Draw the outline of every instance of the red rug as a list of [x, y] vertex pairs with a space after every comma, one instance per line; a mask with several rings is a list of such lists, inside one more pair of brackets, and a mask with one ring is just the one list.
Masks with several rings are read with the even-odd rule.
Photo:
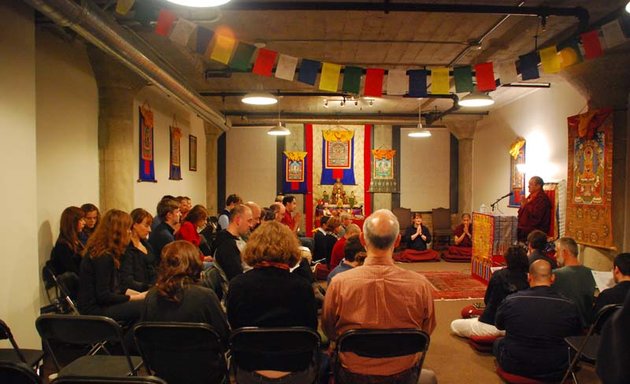
[[473, 279], [469, 273], [453, 272], [425, 272], [417, 271], [428, 279], [432, 286], [434, 299], [450, 300], [467, 299], [483, 299], [486, 289], [486, 285], [477, 280]]

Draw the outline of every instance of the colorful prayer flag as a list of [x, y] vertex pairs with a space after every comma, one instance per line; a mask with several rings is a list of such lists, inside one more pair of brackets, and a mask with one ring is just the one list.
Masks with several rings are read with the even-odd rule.
[[360, 90], [361, 77], [363, 73], [363, 69], [358, 67], [346, 66], [344, 70], [344, 74], [343, 78], [342, 89], [343, 91], [355, 94], [359, 94]]
[[607, 48], [611, 48], [623, 43], [626, 41], [626, 37], [625, 37], [620, 24], [619, 20], [615, 20], [601, 27], [602, 31]]
[[497, 71], [500, 82], [503, 85], [518, 81], [518, 75], [515, 63], [514, 61], [505, 61], [497, 64]]
[[496, 89], [496, 82], [494, 77], [493, 62], [486, 62], [475, 65], [475, 75], [477, 83], [477, 91], [482, 92], [492, 91]]
[[245, 72], [250, 70], [251, 60], [256, 50], [255, 46], [243, 42], [239, 42], [231, 59], [229, 65], [231, 68], [239, 70]]
[[206, 53], [208, 46], [214, 35], [213, 31], [203, 27], [197, 27], [197, 31], [196, 52], [202, 55]]
[[603, 53], [602, 47], [599, 38], [599, 30], [592, 30], [594, 31], [587, 32], [580, 35], [581, 40], [584, 48], [585, 53], [584, 55], [586, 59], [592, 59], [601, 56]]
[[408, 95], [411, 97], [427, 97], [427, 70], [408, 70], [407, 74], [409, 78], [409, 90]]
[[298, 62], [298, 58], [288, 55], [280, 54], [279, 57], [278, 62], [275, 73], [275, 77], [278, 78], [293, 81]]
[[473, 92], [474, 88], [472, 70], [472, 66], [463, 66], [454, 68], [454, 75], [456, 91], [457, 93], [466, 92]]
[[538, 68], [539, 57], [537, 52], [531, 52], [531, 53], [524, 55], [519, 56], [520, 61], [519, 66], [520, 72], [523, 80], [529, 80], [536, 79], [540, 77], [539, 73]]
[[558, 46], [561, 64], [561, 68], [565, 68], [575, 64], [583, 61], [582, 53], [579, 47], [579, 43], [577, 39], [573, 39], [566, 43]]
[[327, 91], [335, 92], [338, 90], [338, 86], [341, 68], [341, 65], [324, 62], [322, 66], [322, 69], [320, 78], [319, 89]]
[[277, 52], [275, 51], [264, 48], [258, 49], [258, 53], [252, 72], [261, 75], [270, 77], [272, 74], [274, 64], [277, 56]]
[[170, 40], [183, 46], [187, 46], [191, 36], [196, 28], [196, 24], [190, 21], [181, 18], [177, 20], [177, 21], [169, 37]]
[[448, 94], [450, 90], [449, 73], [449, 67], [441, 67], [437, 68], [431, 68], [431, 94]]
[[561, 68], [560, 58], [558, 54], [556, 46], [555, 45], [539, 50], [540, 59], [541, 59], [542, 68], [545, 73], [551, 74], [559, 72]]
[[168, 36], [174, 23], [177, 19], [177, 15], [173, 12], [169, 10], [165, 9], [161, 9], [159, 13], [155, 30], [155, 33], [162, 36]]
[[399, 69], [389, 69], [387, 76], [386, 93], [389, 95], [403, 95], [407, 94], [408, 90], [408, 78], [405, 70]]
[[132, 7], [133, 7], [135, 0], [118, 0], [116, 6], [116, 13], [117, 13], [124, 16], [125, 15], [129, 12]]
[[300, 68], [298, 75], [298, 81], [311, 85], [314, 85], [319, 71], [320, 70], [321, 62], [307, 59], [303, 59]]
[[210, 55], [210, 59], [227, 65], [228, 64], [236, 43], [236, 41], [233, 37], [219, 34], [215, 34], [215, 39], [214, 46]]
[[381, 97], [382, 95], [383, 84], [384, 76], [384, 69], [372, 68], [366, 70], [366, 78], [364, 88], [364, 96], [375, 97]]

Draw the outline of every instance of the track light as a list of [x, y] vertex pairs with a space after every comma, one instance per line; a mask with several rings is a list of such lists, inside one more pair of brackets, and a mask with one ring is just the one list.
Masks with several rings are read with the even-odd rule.
[[494, 104], [494, 100], [488, 95], [484, 93], [472, 92], [459, 100], [458, 104], [463, 107], [482, 107], [489, 106]]
[[241, 100], [243, 103], [253, 105], [272, 105], [278, 102], [277, 98], [272, 95], [272, 94], [264, 92], [256, 92], [252, 93], [247, 93]]
[[328, 100], [326, 99], [324, 99], [324, 105], [323, 103], [324, 108], [328, 108]]
[[340, 107], [344, 107], [346, 102], [345, 97], [342, 101], [341, 99], [340, 106]]

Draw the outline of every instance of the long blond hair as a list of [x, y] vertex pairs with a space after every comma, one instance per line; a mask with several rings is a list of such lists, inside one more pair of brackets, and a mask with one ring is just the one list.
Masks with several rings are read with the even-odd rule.
[[129, 214], [121, 210], [113, 209], [107, 211], [86, 244], [85, 255], [94, 258], [109, 254], [113, 257], [116, 268], [120, 267], [120, 259], [124, 253], [131, 239], [131, 230], [132, 220]]

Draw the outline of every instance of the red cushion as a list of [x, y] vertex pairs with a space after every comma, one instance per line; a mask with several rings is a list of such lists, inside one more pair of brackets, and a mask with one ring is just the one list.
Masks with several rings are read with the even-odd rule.
[[509, 384], [544, 384], [546, 383], [538, 380], [522, 376], [506, 372], [497, 364], [496, 371], [499, 377]]
[[480, 344], [493, 345], [494, 341], [499, 337], [497, 336], [472, 336], [471, 335], [470, 340], [478, 344]]

